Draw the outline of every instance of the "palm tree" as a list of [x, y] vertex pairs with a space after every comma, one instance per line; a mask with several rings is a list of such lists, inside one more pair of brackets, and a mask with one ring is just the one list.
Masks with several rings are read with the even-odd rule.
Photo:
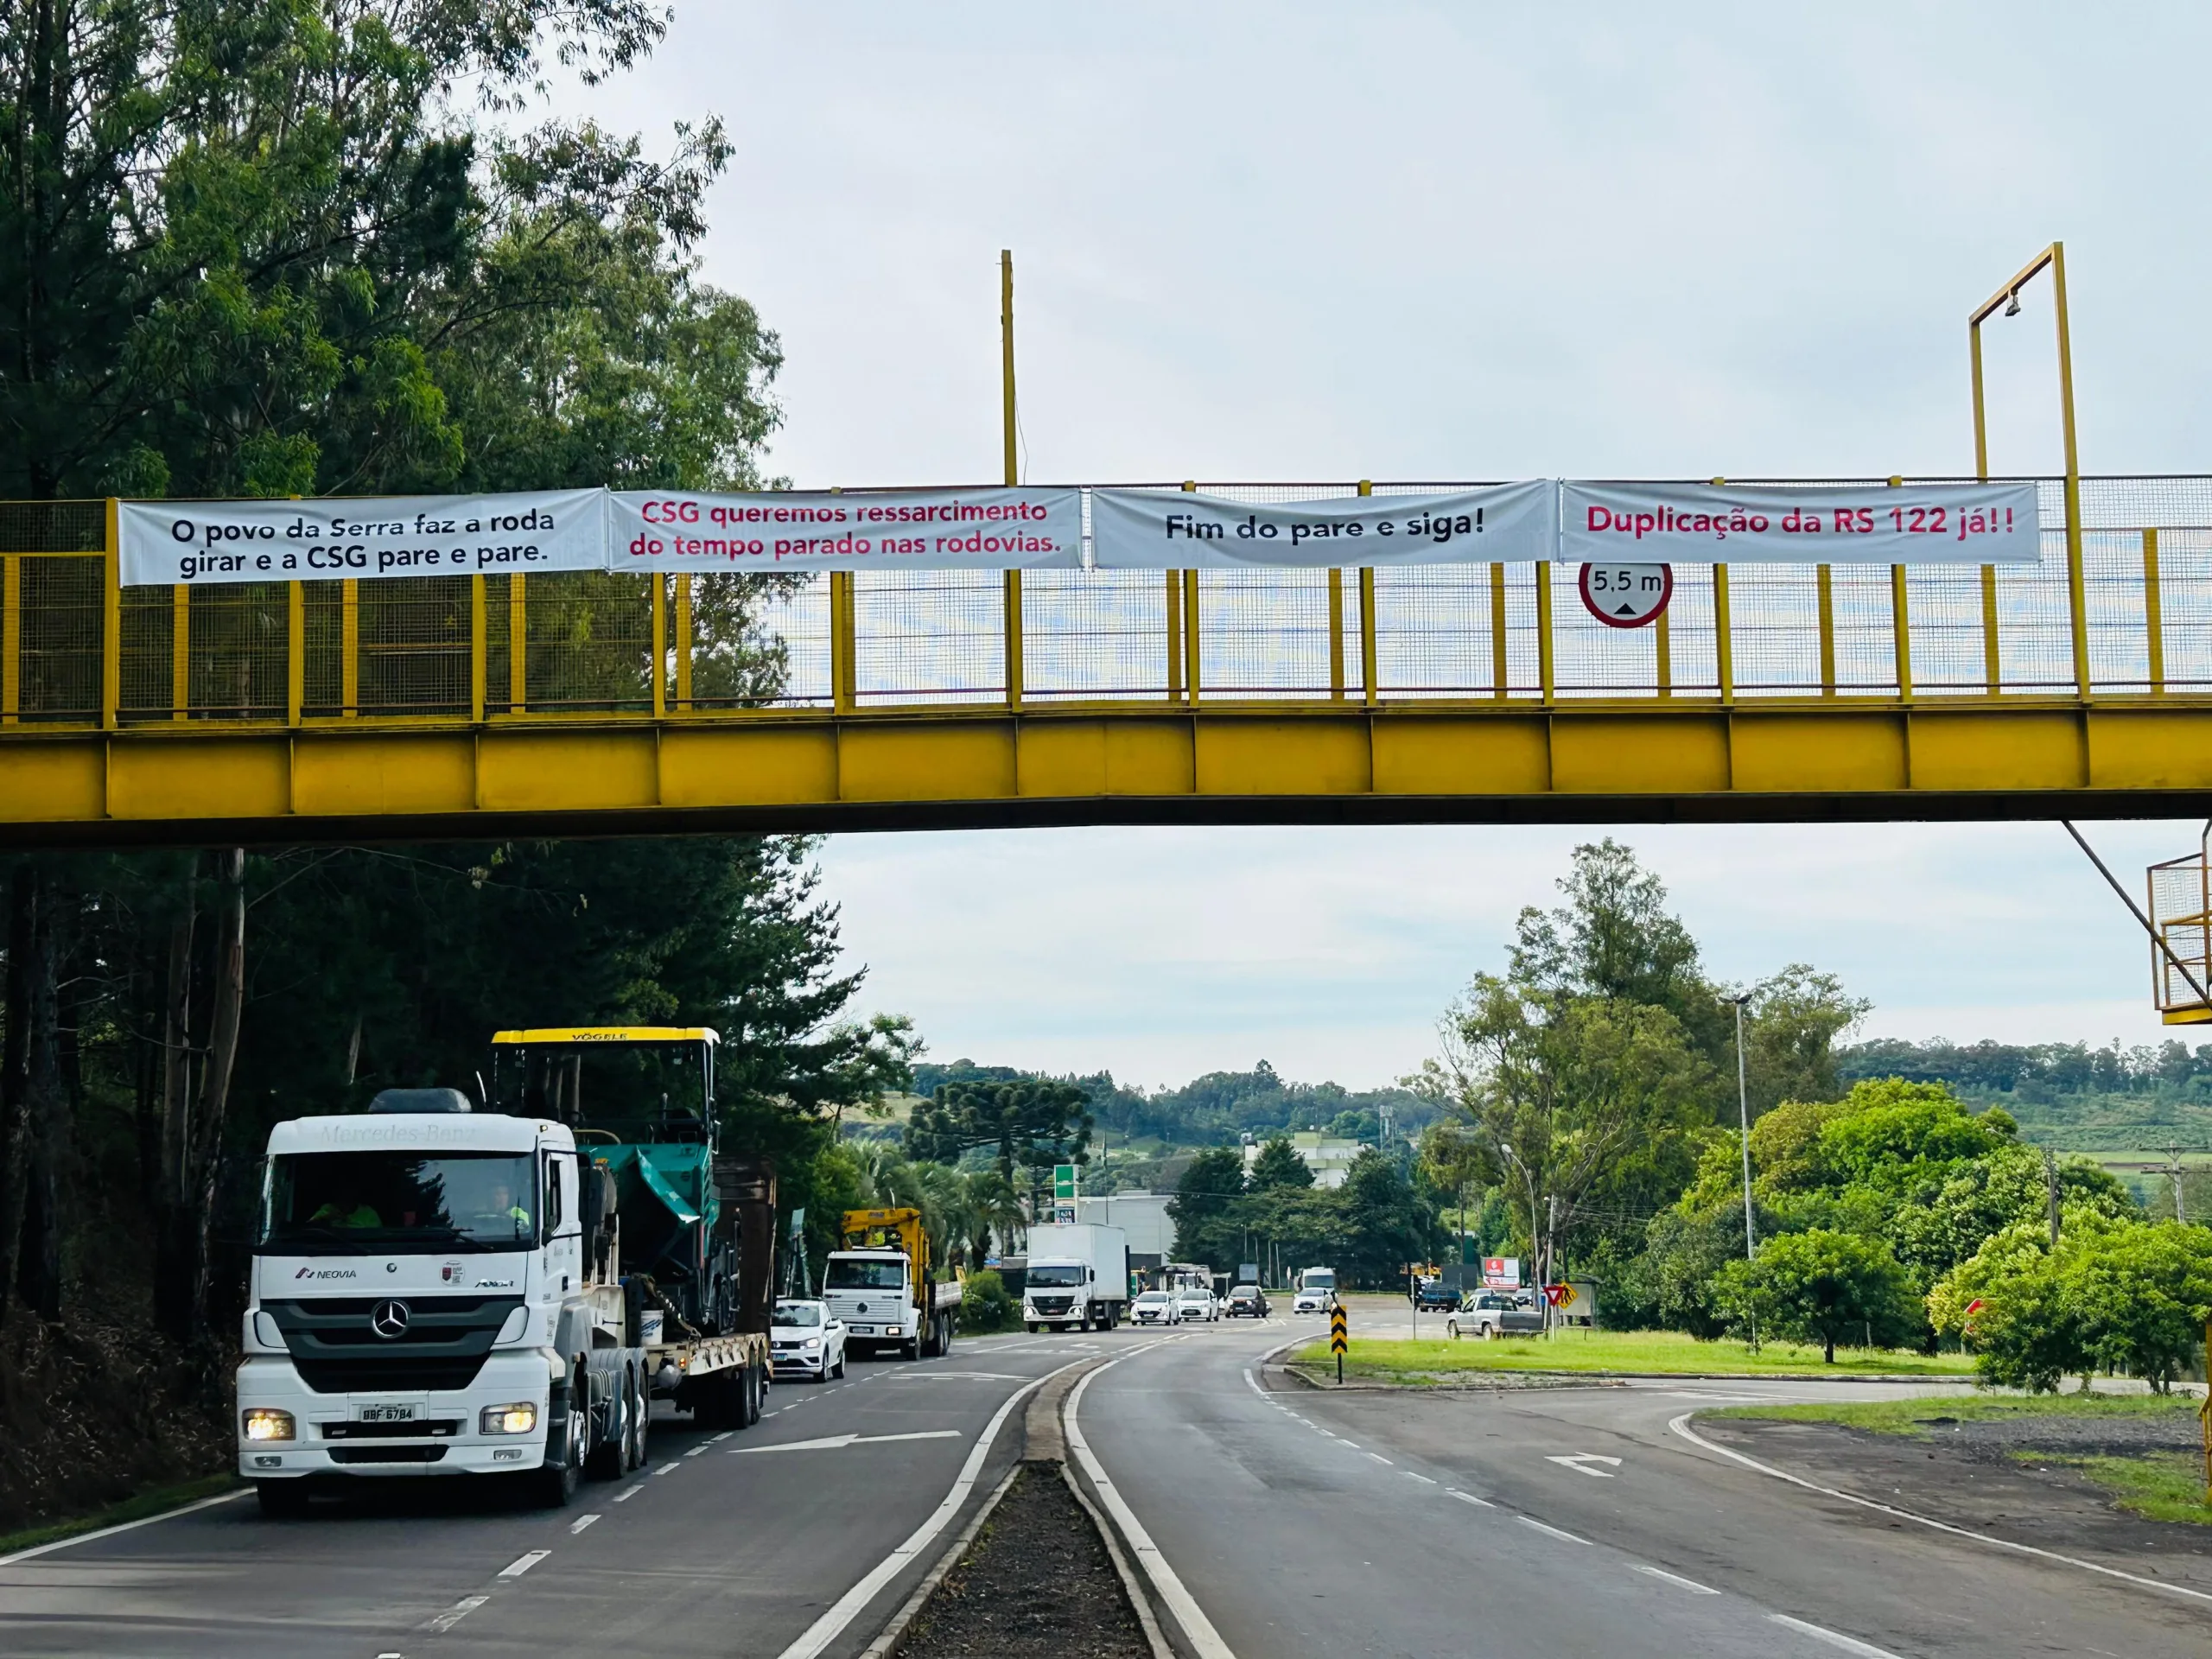
[[989, 1255], [994, 1236], [999, 1241], [1001, 1254], [1005, 1254], [1027, 1223], [1018, 1191], [1004, 1174], [994, 1168], [979, 1172], [968, 1179], [967, 1185], [972, 1223], [969, 1235], [974, 1261], [980, 1265]]

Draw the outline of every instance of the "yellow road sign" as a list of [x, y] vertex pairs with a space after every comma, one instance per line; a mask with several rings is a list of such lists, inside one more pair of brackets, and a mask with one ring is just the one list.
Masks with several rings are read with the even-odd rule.
[[1344, 1309], [1339, 1306], [1333, 1309], [1331, 1315], [1331, 1349], [1332, 1353], [1340, 1356], [1345, 1353], [1348, 1348], [1347, 1317]]

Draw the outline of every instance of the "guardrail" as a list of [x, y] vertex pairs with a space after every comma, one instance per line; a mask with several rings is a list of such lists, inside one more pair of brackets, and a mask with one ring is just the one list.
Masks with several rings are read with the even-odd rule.
[[[0, 503], [0, 737], [61, 728], [208, 729], [273, 724], [692, 720], [814, 709], [845, 714], [925, 709], [1165, 708], [1245, 703], [1548, 705], [1574, 701], [1704, 706], [1796, 699], [1816, 705], [2021, 696], [2073, 701], [2212, 694], [2212, 476], [2083, 479], [2079, 561], [2069, 553], [2060, 480], [2037, 480], [2046, 556], [2037, 567], [1676, 566], [1673, 602], [1658, 624], [1632, 632], [1602, 626], [1581, 607], [1573, 568], [1522, 564], [1330, 570], [835, 573], [818, 576], [572, 575], [459, 576], [124, 590], [117, 582], [111, 502]], [[1203, 485], [1207, 493], [1257, 500], [1450, 487], [1424, 484]]]

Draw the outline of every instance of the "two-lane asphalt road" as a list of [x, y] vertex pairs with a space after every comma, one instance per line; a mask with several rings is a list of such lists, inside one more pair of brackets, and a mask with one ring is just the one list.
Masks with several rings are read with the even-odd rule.
[[[1144, 1340], [1127, 1330], [1107, 1335], [963, 1339], [943, 1361], [853, 1363], [844, 1382], [778, 1384], [760, 1427], [709, 1437], [674, 1415], [657, 1420], [649, 1469], [621, 1482], [588, 1482], [569, 1509], [542, 1511], [456, 1482], [411, 1483], [293, 1522], [264, 1519], [248, 1497], [0, 1565], [0, 1654], [269, 1656], [272, 1659], [360, 1659], [632, 1652], [666, 1656], [779, 1656], [938, 1513], [997, 1409], [1026, 1384], [1069, 1363]], [[822, 1651], [833, 1659], [863, 1648], [1021, 1449], [1018, 1409], [1000, 1433], [966, 1502]]]
[[1216, 1632], [1222, 1650], [1249, 1659], [1367, 1653], [1417, 1656], [1716, 1655], [2005, 1659], [2032, 1654], [2126, 1654], [2132, 1659], [2197, 1659], [2212, 1649], [2212, 1607], [1936, 1532], [1791, 1486], [1705, 1451], [1669, 1431], [1671, 1419], [1732, 1400], [1897, 1391], [1885, 1385], [1705, 1382], [1419, 1395], [1265, 1387], [1258, 1357], [1294, 1332], [1280, 1319], [1261, 1330], [1215, 1331], [1128, 1357], [1096, 1376], [1079, 1401], [1079, 1427], [1122, 1502]]

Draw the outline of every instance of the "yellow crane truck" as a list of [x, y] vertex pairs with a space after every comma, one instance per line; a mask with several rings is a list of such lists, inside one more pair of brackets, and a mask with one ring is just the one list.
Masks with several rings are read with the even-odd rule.
[[864, 1349], [896, 1348], [910, 1359], [938, 1357], [949, 1351], [962, 1293], [960, 1283], [934, 1280], [928, 1238], [919, 1210], [904, 1206], [845, 1211], [841, 1228], [841, 1247], [828, 1257], [822, 1298], [847, 1328], [849, 1345]]

